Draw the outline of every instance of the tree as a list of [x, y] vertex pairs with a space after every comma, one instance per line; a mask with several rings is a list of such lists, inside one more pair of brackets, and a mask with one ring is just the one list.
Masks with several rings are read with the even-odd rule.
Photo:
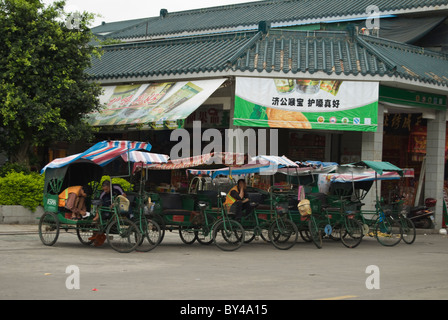
[[75, 15], [64, 12], [65, 1], [58, 1], [47, 7], [38, 0], [0, 0], [0, 150], [7, 153], [11, 161], [29, 166], [29, 155], [33, 146], [44, 146], [53, 141], [77, 141], [83, 139], [89, 140], [93, 135], [93, 130], [84, 120], [86, 114], [100, 109], [99, 96], [102, 88], [97, 84], [89, 81], [85, 70], [90, 66], [93, 56], [100, 57], [100, 49], [93, 45], [94, 37], [88, 26], [94, 16], [86, 12]]

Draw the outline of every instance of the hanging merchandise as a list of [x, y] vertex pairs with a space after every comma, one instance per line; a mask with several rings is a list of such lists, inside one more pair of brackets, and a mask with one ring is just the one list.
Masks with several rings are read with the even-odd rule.
[[410, 152], [412, 156], [412, 161], [422, 161], [424, 157], [426, 154], [426, 150], [427, 132], [426, 127], [420, 126], [416, 126], [409, 136], [408, 152]]

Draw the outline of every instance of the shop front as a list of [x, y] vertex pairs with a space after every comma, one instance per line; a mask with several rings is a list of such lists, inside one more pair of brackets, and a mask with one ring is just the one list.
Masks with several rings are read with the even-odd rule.
[[[413, 173], [398, 188], [390, 184], [384, 183], [382, 189], [383, 197], [391, 198], [395, 194], [405, 196], [405, 204], [411, 207], [425, 204], [425, 199], [433, 198], [438, 201], [435, 210], [440, 213], [443, 206], [443, 193], [445, 182], [445, 169], [447, 144], [446, 117], [446, 96], [431, 93], [380, 86], [380, 101], [384, 107], [384, 123], [383, 160], [391, 162], [402, 168], [406, 168]], [[442, 226], [441, 214], [436, 215], [436, 225]]]

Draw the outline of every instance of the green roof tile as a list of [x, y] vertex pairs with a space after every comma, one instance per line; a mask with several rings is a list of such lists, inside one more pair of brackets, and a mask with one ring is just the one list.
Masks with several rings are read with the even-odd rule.
[[436, 0], [374, 0], [344, 0], [332, 1], [330, 5], [328, 0], [268, 0], [264, 1], [255, 1], [247, 3], [176, 12], [170, 12], [164, 17], [151, 17], [147, 19], [142, 19], [126, 21], [98, 26], [92, 29], [94, 33], [99, 34], [105, 32], [111, 32], [107, 37], [123, 39], [137, 39], [183, 34], [190, 35], [196, 32], [205, 33], [221, 32], [225, 30], [232, 31], [242, 31], [249, 29], [256, 29], [259, 21], [269, 21], [277, 26], [286, 25], [296, 25], [305, 23], [361, 17], [367, 17], [366, 9], [369, 5], [376, 4], [382, 13], [396, 14], [426, 10], [433, 11], [447, 10], [448, 1]]
[[432, 52], [421, 48], [375, 37], [355, 35], [345, 31], [298, 31], [270, 30], [267, 35], [260, 32], [230, 33], [218, 35], [183, 38], [108, 46], [104, 47], [104, 56], [99, 60], [94, 60], [92, 66], [88, 71], [95, 80], [115, 79], [122, 80], [131, 77], [155, 77], [161, 75], [198, 74], [215, 71], [225, 71], [228, 76], [233, 72], [246, 72], [250, 74], [265, 72], [278, 75], [293, 76], [323, 72], [330, 76], [342, 76], [346, 75], [384, 77], [398, 77], [446, 87], [448, 82], [448, 55]]

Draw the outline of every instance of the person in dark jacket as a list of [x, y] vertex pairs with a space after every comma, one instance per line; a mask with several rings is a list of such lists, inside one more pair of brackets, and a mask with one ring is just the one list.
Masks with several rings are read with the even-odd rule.
[[232, 188], [227, 195], [226, 200], [224, 204], [230, 212], [235, 213], [236, 220], [240, 220], [243, 216], [243, 211], [245, 211], [245, 217], [251, 214], [254, 208], [250, 205], [250, 201], [247, 194], [246, 188], [246, 184], [244, 180], [240, 179], [235, 187]]

